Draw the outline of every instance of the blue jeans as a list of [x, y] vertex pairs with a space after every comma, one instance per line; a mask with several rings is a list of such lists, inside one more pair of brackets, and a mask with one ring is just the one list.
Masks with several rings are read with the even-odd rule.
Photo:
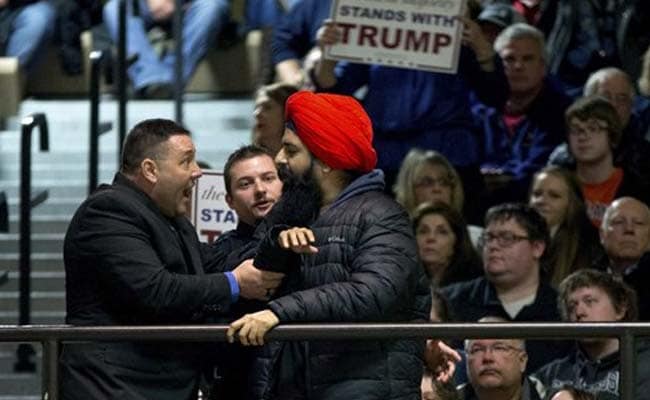
[[41, 1], [24, 6], [18, 13], [16, 17], [13, 21], [11, 33], [8, 40], [5, 54], [9, 57], [17, 57], [20, 67], [28, 73], [33, 70], [38, 61], [44, 54], [46, 46], [53, 37], [56, 18], [56, 9], [47, 1]]
[[[131, 6], [132, 0], [127, 0], [127, 55], [138, 54], [138, 60], [129, 68], [128, 73], [134, 88], [139, 89], [155, 83], [172, 83], [174, 79], [175, 54], [168, 54], [162, 59], [157, 55], [151, 45], [147, 36], [147, 30], [155, 24], [150, 13], [145, 0], [139, 0], [139, 15], [135, 17]], [[187, 83], [191, 77], [198, 63], [207, 52], [227, 18], [229, 11], [228, 0], [192, 0], [185, 3], [182, 32], [183, 36], [183, 84]], [[110, 0], [103, 8], [104, 22], [115, 44], [118, 39], [118, 0]]]

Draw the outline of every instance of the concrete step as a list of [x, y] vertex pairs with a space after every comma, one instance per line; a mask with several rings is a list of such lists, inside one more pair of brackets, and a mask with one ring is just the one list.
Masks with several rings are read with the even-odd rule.
[[[72, 216], [81, 203], [85, 200], [85, 197], [77, 197], [55, 198], [49, 197], [48, 199], [31, 210], [33, 216], [42, 215], [59, 215], [72, 217]], [[9, 215], [19, 215], [20, 211], [19, 199], [10, 197], [8, 198], [9, 208]]]
[[[64, 271], [64, 267], [62, 249], [55, 252], [45, 253], [32, 252], [31, 259], [31, 264], [32, 272], [43, 271], [43, 272]], [[5, 270], [11, 273], [19, 270], [19, 255], [17, 252], [9, 253], [0, 253], [0, 270]]]
[[23, 400], [40, 399], [41, 397], [42, 378], [40, 373], [15, 373], [10, 372], [6, 373], [0, 373], [0, 396], [0, 400]]
[[[64, 324], [65, 316], [65, 311], [64, 309], [57, 311], [46, 311], [32, 310], [31, 315], [31, 324], [40, 325], [53, 325]], [[16, 309], [7, 311], [3, 310], [0, 310], [0, 325], [16, 325], [18, 322], [18, 311]]]
[[[60, 179], [51, 179], [49, 180], [42, 180], [36, 181], [32, 180], [32, 194], [33, 196], [43, 190], [47, 190], [49, 194], [48, 198], [51, 199], [76, 197], [81, 198], [85, 198], [88, 193], [87, 179], [68, 180], [64, 181]], [[19, 180], [0, 180], [0, 186], [8, 198], [12, 198], [14, 202], [18, 203], [20, 194]], [[110, 179], [103, 179], [99, 182], [108, 182], [112, 181], [112, 175]]]
[[[40, 291], [32, 290], [30, 298], [31, 298], [31, 307], [32, 313], [37, 312], [60, 311], [65, 310], [65, 291]], [[8, 291], [0, 290], [0, 309], [5, 311], [18, 310], [19, 298], [19, 291]]]
[[[65, 290], [65, 271], [32, 271], [30, 286], [33, 291], [49, 291], [60, 292]], [[8, 275], [8, 281], [0, 287], [0, 291], [5, 291], [7, 292], [19, 290], [19, 282], [20, 276], [17, 271], [11, 271]]]
[[[32, 217], [31, 227], [32, 233], [62, 233], [66, 231], [70, 221], [70, 216], [44, 215], [37, 215]], [[19, 217], [16, 215], [11, 215], [9, 223], [9, 233], [18, 233], [20, 228]]]
[[[84, 164], [67, 162], [49, 163], [36, 162], [32, 164], [32, 181], [43, 180], [81, 180], [88, 179], [88, 165]], [[11, 164], [0, 169], [0, 180], [14, 181], [19, 182], [21, 170], [19, 164]], [[102, 180], [109, 180], [113, 175], [116, 169], [114, 164], [100, 164], [98, 168], [98, 177]]]
[[[58, 252], [62, 251], [64, 235], [63, 233], [33, 233], [31, 236], [31, 252], [41, 252], [45, 253], [50, 252]], [[9, 233], [11, 234], [0, 234], [0, 253], [19, 253], [19, 234]]]

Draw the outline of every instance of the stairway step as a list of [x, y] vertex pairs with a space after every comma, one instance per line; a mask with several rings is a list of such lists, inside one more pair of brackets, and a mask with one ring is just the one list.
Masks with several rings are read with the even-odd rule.
[[[52, 198], [51, 196], [47, 200], [32, 209], [32, 215], [66, 215], [71, 217], [79, 206], [84, 201], [85, 197], [81, 198], [76, 197], [72, 198]], [[14, 215], [15, 216], [19, 215], [19, 199], [10, 197], [8, 198], [9, 208], [9, 216]], [[36, 194], [36, 190], [31, 193]]]
[[[58, 252], [62, 251], [64, 237], [65, 233], [32, 233], [31, 238], [31, 252]], [[16, 233], [12, 233], [8, 234], [0, 234], [0, 253], [19, 253], [19, 239], [20, 235]]]
[[[88, 178], [88, 166], [84, 164], [64, 162], [56, 163], [38, 163], [32, 162], [32, 180], [59, 180], [63, 177], [67, 180], [80, 180]], [[10, 181], [19, 181], [21, 172], [20, 165], [11, 165], [0, 170], [0, 179]], [[103, 180], [107, 180], [111, 178], [115, 172], [115, 164], [101, 164], [98, 168], [98, 176]]]
[[[65, 291], [65, 271], [32, 271], [30, 285], [32, 291]], [[19, 291], [19, 273], [15, 271], [11, 271], [8, 275], [8, 281], [0, 287], [0, 291]]]
[[[33, 290], [31, 293], [31, 307], [32, 313], [39, 312], [48, 312], [65, 310], [65, 291], [37, 291]], [[0, 310], [18, 310], [19, 300], [19, 291], [0, 291]]]
[[[31, 227], [32, 233], [59, 233], [66, 232], [71, 218], [70, 216], [52, 215], [36, 215], [32, 216]], [[20, 228], [20, 218], [16, 215], [12, 215], [9, 220], [9, 233], [18, 233]]]
[[[44, 253], [33, 252], [31, 256], [31, 266], [32, 272], [41, 271], [64, 271], [63, 255], [61, 251], [58, 252]], [[13, 271], [18, 271], [19, 267], [19, 255], [16, 251], [11, 253], [0, 253], [0, 270]]]
[[[38, 325], [57, 325], [64, 324], [65, 318], [65, 310], [57, 311], [41, 311], [33, 310], [31, 313], [31, 324]], [[0, 325], [14, 325], [18, 323], [18, 310], [4, 311], [0, 311]]]

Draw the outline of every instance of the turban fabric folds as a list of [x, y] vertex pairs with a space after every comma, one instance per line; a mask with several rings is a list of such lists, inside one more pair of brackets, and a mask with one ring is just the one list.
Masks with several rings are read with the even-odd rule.
[[290, 96], [286, 102], [285, 111], [285, 118], [290, 129], [294, 130], [303, 143], [314, 156], [333, 169], [347, 170], [368, 173], [376, 167], [377, 156], [372, 144], [372, 124], [366, 112], [357, 100], [349, 96], [301, 91]]

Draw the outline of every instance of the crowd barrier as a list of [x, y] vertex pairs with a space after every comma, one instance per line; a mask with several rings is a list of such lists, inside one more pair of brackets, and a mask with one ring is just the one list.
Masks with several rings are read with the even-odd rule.
[[[570, 339], [584, 337], [598, 338], [609, 337], [619, 338], [621, 356], [620, 381], [620, 400], [633, 400], [635, 380], [635, 345], [638, 337], [650, 336], [650, 323], [514, 323], [412, 324], [309, 324], [279, 325], [267, 334], [267, 340], [366, 340], [410, 338], [429, 338], [452, 339], [479, 338]], [[40, 342], [43, 346], [43, 399], [58, 400], [58, 356], [61, 343], [73, 341], [131, 341], [136, 340], [159, 341], [190, 341], [194, 342], [225, 341], [227, 325], [136, 326], [76, 327], [61, 325], [38, 326], [0, 326], [0, 342]]]

